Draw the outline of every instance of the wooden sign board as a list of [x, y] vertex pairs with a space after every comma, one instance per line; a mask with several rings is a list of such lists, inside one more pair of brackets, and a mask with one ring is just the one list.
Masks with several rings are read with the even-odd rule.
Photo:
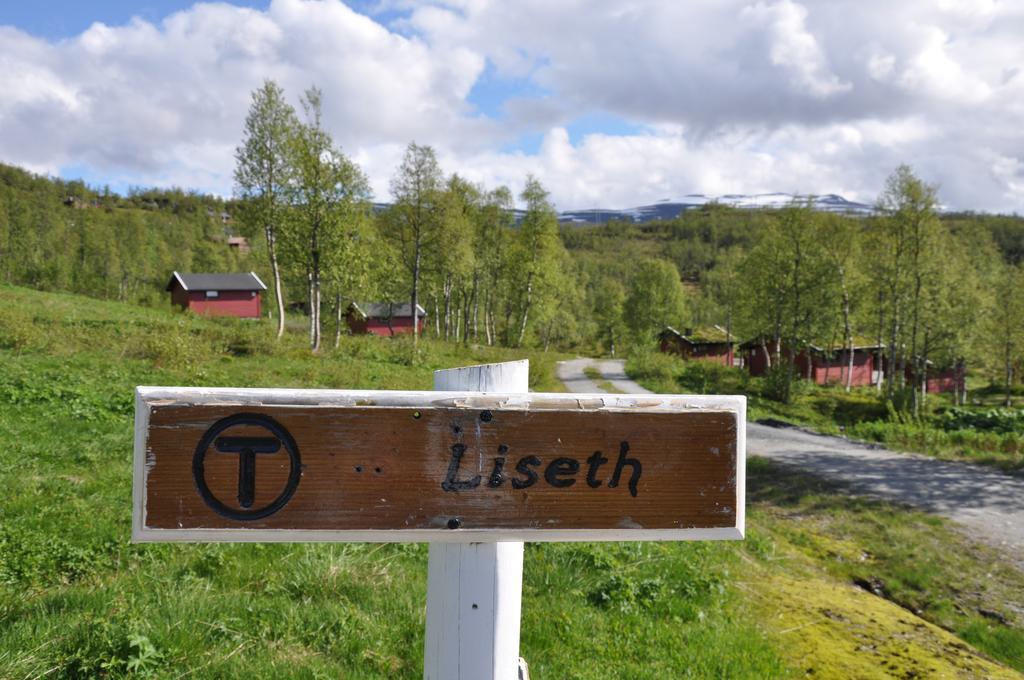
[[739, 539], [743, 537], [745, 397], [519, 394], [139, 387], [137, 391], [133, 531], [135, 541], [515, 541]]

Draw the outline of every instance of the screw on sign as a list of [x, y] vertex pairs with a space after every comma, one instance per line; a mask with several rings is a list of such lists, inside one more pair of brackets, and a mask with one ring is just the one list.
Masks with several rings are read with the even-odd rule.
[[[436, 386], [464, 391], [408, 392], [190, 388], [137, 388], [133, 538], [141, 541], [430, 541], [425, 678], [515, 678], [523, 541], [739, 539], [743, 535], [745, 401], [743, 397], [656, 395], [563, 395], [526, 393], [526, 364], [522, 362], [440, 372], [478, 376], [472, 380], [436, 380]], [[513, 367], [522, 380], [509, 384], [482, 379], [491, 371], [510, 373]]]

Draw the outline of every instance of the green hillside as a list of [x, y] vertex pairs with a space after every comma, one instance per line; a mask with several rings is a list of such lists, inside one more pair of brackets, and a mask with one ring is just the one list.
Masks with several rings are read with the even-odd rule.
[[[274, 343], [269, 323], [203, 319], [165, 310], [0, 285], [0, 429], [6, 440], [0, 460], [0, 677], [292, 677], [415, 678], [421, 675], [426, 545], [134, 545], [129, 542], [133, 387], [139, 384], [362, 388], [430, 388], [432, 369], [529, 357], [533, 390], [554, 390], [554, 353], [469, 346], [426, 340], [416, 361], [405, 341], [369, 337], [343, 338], [339, 348], [311, 355], [299, 330]], [[743, 543], [530, 544], [526, 551], [522, 648], [535, 678], [797, 677], [947, 676], [1016, 677], [1024, 667], [1024, 620], [1008, 603], [1024, 601], [1024, 577], [985, 547], [972, 544], [943, 521], [883, 503], [852, 500], [835, 489], [756, 460], [751, 462], [749, 535]], [[855, 583], [881, 583], [877, 594]]]

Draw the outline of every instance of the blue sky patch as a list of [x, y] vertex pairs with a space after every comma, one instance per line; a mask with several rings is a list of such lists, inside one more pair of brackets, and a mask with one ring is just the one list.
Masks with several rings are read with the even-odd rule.
[[[97, 22], [112, 26], [125, 25], [134, 16], [155, 24], [175, 12], [188, 9], [197, 4], [194, 0], [90, 0], [86, 1], [50, 0], [39, 0], [35, 2], [26, 2], [22, 0], [11, 0], [0, 3], [0, 25], [11, 25], [35, 36], [55, 40], [77, 36]], [[229, 4], [237, 6], [265, 9], [269, 4], [268, 0], [232, 0]]]
[[488, 61], [484, 70], [474, 84], [466, 99], [468, 103], [476, 107], [477, 111], [491, 118], [500, 119], [504, 117], [503, 105], [507, 100], [516, 98], [520, 99], [541, 98], [551, 93], [539, 86], [528, 77], [520, 78], [504, 78], [498, 75], [492, 63]]

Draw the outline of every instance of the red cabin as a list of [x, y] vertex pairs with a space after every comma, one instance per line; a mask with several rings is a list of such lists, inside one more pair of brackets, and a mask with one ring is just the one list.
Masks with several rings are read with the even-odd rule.
[[[816, 384], [823, 385], [830, 383], [845, 384], [850, 364], [848, 351], [844, 348], [826, 349], [812, 345], [805, 351], [798, 352], [793, 359], [796, 367], [795, 373], [801, 377], [810, 377]], [[877, 345], [868, 341], [855, 341], [853, 352], [853, 361], [851, 386], [868, 386], [874, 383], [876, 366], [876, 354], [881, 350]], [[753, 340], [740, 345], [745, 365], [752, 376], [760, 376], [766, 373], [770, 358], [765, 354], [771, 352], [771, 342], [763, 343], [758, 340]], [[790, 350], [783, 346], [782, 353], [784, 358], [789, 356]]]
[[726, 330], [717, 325], [695, 329], [686, 329], [683, 334], [668, 325], [659, 335], [660, 347], [661, 352], [678, 355], [685, 359], [707, 360], [727, 366], [733, 366], [733, 347], [734, 343]]
[[261, 293], [268, 288], [254, 272], [244, 273], [225, 273], [184, 274], [175, 271], [166, 288], [171, 294], [171, 303], [201, 315], [214, 316], [232, 316], [242, 318], [258, 318], [261, 313]]
[[[962, 361], [958, 362], [951, 367], [939, 368], [930, 360], [926, 360], [926, 374], [925, 389], [927, 393], [936, 394], [950, 392], [966, 392], [966, 370]], [[904, 367], [904, 376], [907, 384], [911, 384], [913, 377], [913, 367], [909, 364]], [[887, 357], [883, 356], [882, 365], [888, 367]]]
[[[372, 334], [380, 336], [393, 336], [398, 334], [409, 333], [413, 332], [413, 322], [410, 303], [403, 304], [386, 302], [380, 303], [353, 303], [349, 305], [346, 315], [347, 324], [352, 334]], [[425, 324], [426, 312], [421, 306], [417, 305], [417, 320], [419, 327], [419, 335], [423, 333]]]
[[[811, 345], [807, 351], [799, 351], [794, 358], [796, 375], [802, 378], [809, 377], [821, 386], [830, 383], [845, 384], [847, 371], [849, 367], [849, 356], [845, 348], [826, 349]], [[883, 376], [888, 374], [888, 362], [885, 356], [884, 347], [868, 340], [854, 338], [852, 384], [856, 386], [869, 386], [875, 384], [879, 376], [877, 372], [881, 370]], [[936, 369], [932, 362], [927, 361], [926, 392], [933, 393], [959, 391], [963, 392], [965, 388], [965, 373], [962, 364], [946, 369]], [[752, 340], [742, 344], [740, 348], [744, 363], [751, 376], [763, 376], [767, 370], [772, 343]], [[905, 369], [905, 378], [908, 384], [912, 377], [912, 369], [908, 365]], [[784, 360], [789, 357], [789, 349], [784, 345], [781, 352]]]

